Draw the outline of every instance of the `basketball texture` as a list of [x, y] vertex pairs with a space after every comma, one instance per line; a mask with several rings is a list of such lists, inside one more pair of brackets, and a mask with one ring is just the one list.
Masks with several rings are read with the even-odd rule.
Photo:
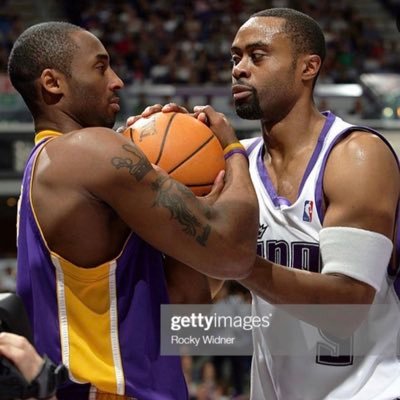
[[137, 145], [146, 155], [150, 161], [163, 169], [173, 178], [190, 188], [196, 196], [202, 196], [208, 194], [219, 171], [225, 168], [225, 164], [222, 147], [211, 129], [195, 118], [187, 114], [173, 112], [169, 113], [158, 112], [147, 118], [141, 118], [122, 133]]

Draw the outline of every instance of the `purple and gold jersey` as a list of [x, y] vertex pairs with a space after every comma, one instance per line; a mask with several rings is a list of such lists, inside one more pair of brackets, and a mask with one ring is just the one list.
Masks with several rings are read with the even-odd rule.
[[[93, 268], [80, 268], [51, 251], [48, 247], [31, 202], [32, 177], [37, 156], [48, 141], [43, 139], [33, 150], [28, 160], [23, 179], [19, 206], [18, 229], [18, 260], [17, 291], [24, 301], [33, 329], [36, 348], [40, 354], [46, 353], [55, 363], [63, 362], [70, 370], [70, 381], [57, 392], [58, 399], [125, 399], [164, 400], [187, 399], [187, 391], [179, 357], [160, 356], [160, 304], [169, 302], [164, 275], [162, 254], [141, 239], [132, 232], [117, 258]], [[57, 136], [57, 132], [45, 131], [41, 136]]]
[[[392, 400], [400, 396], [400, 358], [398, 354], [400, 343], [400, 311], [399, 294], [400, 280], [389, 266], [388, 273], [375, 297], [368, 320], [352, 337], [341, 340], [327, 336], [324, 332], [293, 317], [284, 315], [279, 307], [269, 303], [253, 292], [252, 313], [259, 316], [270, 315], [270, 325], [269, 329], [253, 328], [254, 350], [251, 375], [251, 400]], [[320, 262], [319, 243], [319, 233], [323, 226], [324, 215], [323, 202], [323, 178], [328, 157], [334, 146], [352, 130], [369, 130], [365, 128], [352, 126], [331, 113], [325, 113], [326, 120], [301, 182], [296, 200], [292, 203], [277, 193], [263, 161], [264, 144], [261, 138], [243, 140], [249, 155], [249, 166], [253, 184], [255, 188], [260, 208], [258, 244], [258, 254], [271, 261], [288, 267], [319, 273], [323, 267]], [[278, 343], [285, 351], [276, 352], [274, 347]], [[399, 237], [394, 247], [399, 249]], [[365, 340], [370, 337], [371, 343]]]

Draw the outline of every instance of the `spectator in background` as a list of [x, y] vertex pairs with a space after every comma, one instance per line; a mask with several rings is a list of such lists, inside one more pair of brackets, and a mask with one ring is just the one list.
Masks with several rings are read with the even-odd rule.
[[16, 288], [16, 270], [15, 266], [11, 265], [6, 265], [6, 266], [3, 271], [3, 273], [0, 279], [0, 291], [7, 292], [15, 292]]
[[[203, 84], [208, 82], [214, 84], [226, 84], [229, 61], [226, 56], [233, 36], [247, 15], [259, 8], [266, 6], [265, 2], [254, 2], [250, 3], [222, 0], [215, 2], [203, 0], [190, 3], [178, 1], [172, 4], [161, 1], [152, 4], [146, 0], [137, 2], [105, 0], [101, 2], [81, 1], [79, 6], [70, 1], [65, 1], [65, 11], [68, 18], [87, 29], [104, 41], [113, 59], [117, 59], [118, 70], [128, 83], [160, 83]], [[361, 18], [350, 2], [321, 2], [292, 0], [286, 2], [289, 7], [296, 8], [319, 20], [327, 38], [328, 50], [333, 52], [335, 60], [337, 54], [341, 53], [341, 63], [326, 63], [326, 75], [334, 82], [357, 82], [359, 75], [365, 69], [398, 71], [400, 60], [387, 60], [384, 54], [390, 47], [390, 43], [384, 43], [379, 32], [371, 18]], [[22, 21], [12, 9], [12, 3], [5, 1], [7, 13], [3, 13], [0, 25], [0, 46], [8, 53], [14, 40], [22, 30]], [[171, 70], [179, 50], [186, 54], [178, 71]], [[5, 71], [5, 67], [0, 52], [0, 71]], [[354, 54], [358, 54], [356, 60], [351, 59]], [[279, 3], [270, 2], [271, 7]]]

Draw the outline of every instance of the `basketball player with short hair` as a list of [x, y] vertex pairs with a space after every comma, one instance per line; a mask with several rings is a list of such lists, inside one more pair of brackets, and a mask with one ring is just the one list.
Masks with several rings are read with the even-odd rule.
[[[10, 55], [8, 69], [11, 82], [23, 97], [33, 116], [36, 134], [34, 147], [26, 165], [19, 206], [17, 291], [23, 299], [33, 328], [36, 347], [40, 354], [45, 353], [56, 363], [63, 362], [70, 370], [70, 382], [58, 391], [58, 399], [88, 399], [137, 398], [141, 400], [187, 399], [187, 391], [178, 357], [163, 357], [159, 355], [160, 337], [160, 304], [169, 302], [164, 273], [164, 253], [202, 273], [219, 278], [242, 278], [248, 275], [254, 262], [257, 231], [258, 205], [248, 171], [247, 159], [240, 153], [231, 153], [226, 162], [225, 186], [220, 173], [212, 196], [204, 199], [196, 198], [190, 190], [154, 168], [135, 145], [111, 129], [120, 110], [118, 92], [124, 84], [111, 68], [109, 56], [101, 42], [89, 32], [69, 23], [47, 22], [30, 27], [16, 40]], [[238, 141], [233, 130], [223, 115], [206, 106], [200, 109], [224, 148]]]
[[[251, 375], [251, 400], [393, 400], [400, 396], [400, 360], [398, 356], [400, 345], [400, 278], [396, 261], [400, 243], [397, 224], [400, 186], [399, 164], [393, 149], [381, 135], [366, 127], [353, 126], [330, 112], [318, 112], [313, 99], [313, 92], [325, 55], [325, 39], [319, 26], [311, 17], [292, 9], [275, 8], [262, 11], [251, 16], [239, 29], [232, 44], [232, 94], [238, 117], [261, 121], [262, 137], [242, 140], [249, 156], [249, 168], [260, 206], [258, 243], [258, 256], [252, 273], [240, 282], [251, 291], [253, 315], [269, 318], [269, 328], [253, 327], [254, 350]], [[174, 104], [150, 106], [141, 116], [160, 111], [188, 111]], [[221, 286], [220, 282], [210, 280], [214, 292]], [[127, 121], [133, 123], [139, 116]]]
[[[399, 167], [395, 153], [383, 137], [367, 128], [350, 125], [330, 112], [319, 113], [313, 100], [313, 90], [325, 56], [325, 41], [321, 29], [313, 19], [295, 10], [278, 8], [262, 11], [251, 16], [239, 29], [232, 44], [232, 92], [237, 115], [245, 119], [260, 119], [262, 138], [244, 140], [249, 156], [250, 171], [260, 206], [258, 249], [260, 255], [251, 274], [240, 282], [253, 294], [253, 314], [271, 316], [269, 329], [253, 328], [254, 351], [251, 378], [251, 400], [393, 400], [400, 395], [400, 362], [396, 355], [400, 323], [399, 305], [400, 285], [396, 266], [390, 263], [399, 244], [396, 225], [400, 186]], [[372, 305], [370, 313], [361, 328], [339, 340], [325, 334], [318, 323], [299, 314], [312, 304]], [[306, 305], [289, 309], [292, 315], [282, 325], [279, 305]], [[294, 338], [283, 342], [284, 353], [274, 354], [274, 344], [278, 338]], [[313, 325], [305, 331], [302, 319]]]

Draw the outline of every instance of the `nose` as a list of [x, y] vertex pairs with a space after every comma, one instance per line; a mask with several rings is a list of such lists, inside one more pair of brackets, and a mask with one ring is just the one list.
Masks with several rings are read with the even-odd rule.
[[246, 62], [245, 58], [242, 58], [237, 64], [233, 65], [232, 70], [232, 75], [236, 80], [242, 78], [248, 78], [250, 75], [250, 70], [249, 70], [247, 62]]
[[111, 85], [112, 90], [116, 90], [120, 89], [124, 87], [124, 84], [120, 77], [117, 75], [113, 69], [111, 69], [111, 82], [110, 87]]

